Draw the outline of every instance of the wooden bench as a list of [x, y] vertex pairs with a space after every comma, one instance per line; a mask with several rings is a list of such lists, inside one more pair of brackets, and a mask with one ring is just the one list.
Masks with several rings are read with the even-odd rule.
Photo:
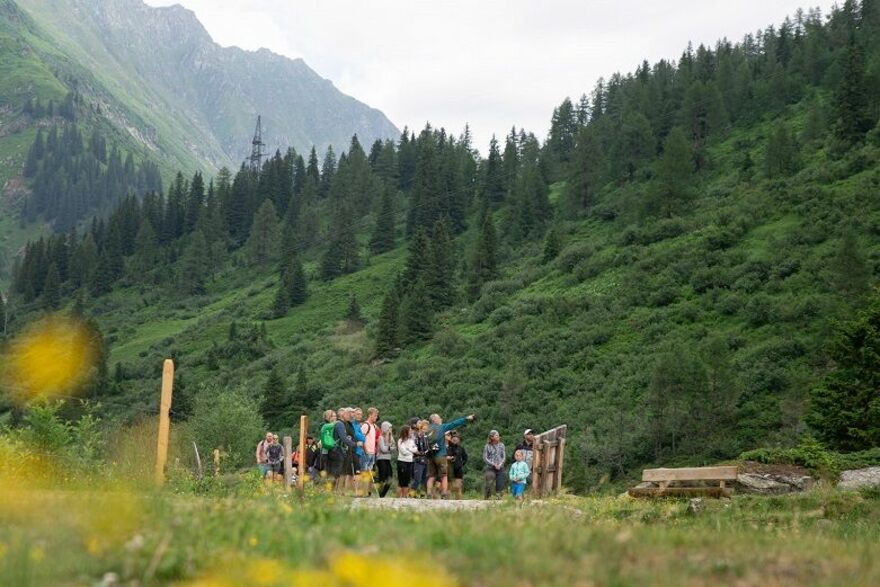
[[718, 497], [729, 497], [733, 492], [733, 488], [726, 486], [727, 482], [733, 482], [737, 480], [738, 468], [734, 466], [720, 466], [716, 467], [680, 468], [669, 468], [649, 469], [643, 470], [642, 482], [656, 483], [656, 486], [646, 487], [636, 487], [629, 490], [629, 494], [634, 497], [655, 497], [671, 495], [702, 495]]

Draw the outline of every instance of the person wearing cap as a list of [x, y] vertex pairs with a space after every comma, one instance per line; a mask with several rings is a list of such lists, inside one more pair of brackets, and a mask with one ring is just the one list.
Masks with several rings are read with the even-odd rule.
[[527, 428], [523, 434], [523, 439], [515, 448], [515, 450], [523, 451], [523, 459], [531, 471], [533, 462], [534, 446], [534, 441], [535, 437], [532, 428]]
[[485, 485], [484, 498], [488, 499], [493, 496], [503, 494], [505, 485], [505, 476], [504, 467], [506, 460], [506, 453], [504, 444], [500, 441], [500, 435], [498, 431], [493, 429], [489, 432], [487, 443], [484, 447], [482, 457], [485, 467], [484, 471]]

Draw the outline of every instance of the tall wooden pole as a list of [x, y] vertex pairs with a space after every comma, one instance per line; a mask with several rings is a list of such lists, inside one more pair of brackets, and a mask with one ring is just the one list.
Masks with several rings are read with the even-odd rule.
[[304, 482], [306, 474], [306, 433], [308, 425], [308, 416], [302, 415], [300, 419], [299, 440], [299, 468], [297, 482], [298, 489], [302, 491], [304, 487]]
[[289, 436], [284, 436], [283, 441], [283, 468], [285, 489], [289, 489], [292, 484], [292, 438]]
[[157, 444], [157, 454], [155, 472], [155, 481], [158, 486], [164, 484], [165, 478], [165, 466], [167, 461], [170, 427], [170, 419], [169, 414], [172, 401], [173, 382], [174, 374], [174, 362], [170, 359], [164, 360], [159, 417], [158, 437]]

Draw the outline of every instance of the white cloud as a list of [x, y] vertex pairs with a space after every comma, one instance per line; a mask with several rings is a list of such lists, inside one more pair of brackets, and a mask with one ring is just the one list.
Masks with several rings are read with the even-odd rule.
[[[145, 0], [155, 6], [179, 3], [193, 10], [218, 43], [252, 49], [263, 47], [291, 57], [302, 57], [319, 74], [332, 80], [339, 89], [381, 110], [397, 125], [419, 128], [428, 120], [457, 134], [468, 121], [482, 149], [493, 132], [502, 135], [514, 124], [544, 136], [553, 107], [567, 95], [574, 98], [591, 89], [598, 77], [632, 70], [644, 59], [677, 58], [688, 42], [712, 44], [722, 36], [737, 41], [745, 34], [778, 22], [801, 7], [802, 0], [669, 0], [661, 3], [642, 0], [431, 0], [324, 0], [320, 3], [293, 0]], [[819, 3], [826, 11], [833, 2], [826, 0]]]

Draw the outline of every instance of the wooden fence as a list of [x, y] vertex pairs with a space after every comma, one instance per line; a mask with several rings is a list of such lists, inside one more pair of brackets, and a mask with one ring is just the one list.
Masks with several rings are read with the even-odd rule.
[[538, 498], [551, 495], [558, 491], [562, 486], [562, 481], [567, 425], [562, 425], [535, 436], [532, 466], [532, 485], [531, 489], [533, 496]]

